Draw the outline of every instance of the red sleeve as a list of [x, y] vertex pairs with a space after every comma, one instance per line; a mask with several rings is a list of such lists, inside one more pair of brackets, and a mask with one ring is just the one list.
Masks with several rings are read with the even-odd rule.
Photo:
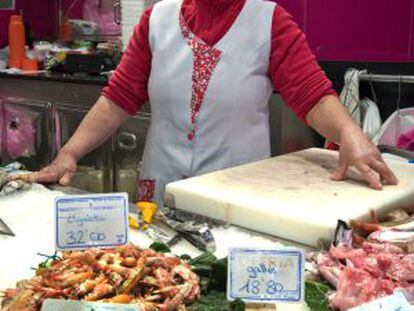
[[271, 46], [271, 51], [269, 67], [269, 73], [275, 89], [279, 92], [288, 106], [290, 106], [300, 119], [305, 120], [307, 113], [325, 96], [331, 94], [336, 94], [332, 88], [332, 84], [321, 69], [314, 55], [311, 51], [304, 34], [293, 20], [292, 16], [278, 4], [274, 12], [272, 25]]
[[135, 26], [133, 34], [118, 66], [109, 82], [109, 85], [102, 90], [102, 95], [106, 97], [132, 115], [136, 114], [140, 108], [148, 98], [147, 86], [151, 68], [151, 51], [149, 41], [149, 21], [151, 12], [151, 8], [145, 11], [142, 16], [139, 23]]

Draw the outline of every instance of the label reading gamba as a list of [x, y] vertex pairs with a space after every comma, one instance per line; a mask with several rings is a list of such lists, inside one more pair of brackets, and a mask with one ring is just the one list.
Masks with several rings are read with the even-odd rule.
[[227, 296], [229, 300], [240, 299], [247, 302], [265, 302], [269, 303], [284, 302], [293, 302], [298, 303], [303, 300], [304, 290], [304, 258], [303, 251], [296, 249], [255, 249], [235, 248], [230, 250], [228, 261], [228, 273]]
[[128, 243], [128, 196], [124, 193], [115, 193], [113, 194], [102, 194], [71, 196], [60, 197], [55, 200], [56, 220], [56, 249], [61, 250], [80, 249], [84, 249], [92, 247], [112, 247]]

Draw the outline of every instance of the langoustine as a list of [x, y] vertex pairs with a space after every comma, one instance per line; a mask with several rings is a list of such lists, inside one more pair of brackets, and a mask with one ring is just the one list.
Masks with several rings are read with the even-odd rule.
[[22, 283], [15, 289], [6, 290], [2, 295], [6, 297], [2, 307], [3, 311], [31, 310], [35, 311], [40, 310], [44, 299], [51, 298], [106, 302], [135, 304], [145, 311], [182, 310], [185, 306], [197, 300], [200, 296], [199, 277], [191, 271], [190, 266], [179, 258], [172, 257], [149, 250], [144, 250], [132, 245], [128, 245], [119, 248], [106, 250], [95, 249], [62, 253], [62, 259], [54, 260], [48, 268], [38, 270], [37, 276], [26, 282]]

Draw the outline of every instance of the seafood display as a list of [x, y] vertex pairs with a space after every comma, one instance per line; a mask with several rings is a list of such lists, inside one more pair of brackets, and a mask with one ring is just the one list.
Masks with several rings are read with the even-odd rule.
[[42, 267], [37, 270], [36, 276], [29, 280], [18, 283], [16, 288], [4, 291], [2, 310], [7, 311], [15, 311], [20, 310], [33, 311], [40, 310], [44, 300], [50, 298], [92, 301], [135, 304], [145, 311], [185, 310], [185, 306], [194, 302], [200, 297], [199, 277], [191, 271], [190, 265], [179, 258], [158, 253], [150, 249], [142, 249], [132, 244], [114, 249], [91, 249], [83, 251], [62, 252], [62, 258], [55, 258], [48, 267]]
[[322, 279], [328, 282], [334, 290], [327, 294], [330, 305], [333, 309], [346, 310], [385, 296], [390, 295], [398, 291], [402, 292], [410, 303], [414, 304], [414, 261], [413, 244], [414, 232], [385, 227], [379, 223], [373, 213], [371, 222], [351, 221], [351, 227], [340, 221], [338, 225], [334, 241], [330, 248], [327, 252], [320, 252], [314, 253], [312, 258]]
[[0, 197], [5, 196], [12, 193], [20, 190], [24, 188], [27, 184], [25, 181], [21, 180], [13, 180], [11, 177], [15, 172], [20, 171], [24, 169], [23, 165], [17, 162], [14, 162], [10, 164], [0, 168]]

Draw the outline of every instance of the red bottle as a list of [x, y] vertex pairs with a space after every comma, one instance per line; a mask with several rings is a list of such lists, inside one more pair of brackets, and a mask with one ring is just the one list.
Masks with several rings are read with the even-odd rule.
[[68, 19], [64, 19], [61, 25], [60, 30], [60, 40], [65, 41], [70, 41], [72, 38], [72, 27], [69, 20]]
[[18, 15], [13, 15], [10, 17], [9, 30], [9, 47], [10, 51], [9, 62], [9, 67], [22, 68], [22, 63], [25, 57], [25, 31], [22, 16]]

